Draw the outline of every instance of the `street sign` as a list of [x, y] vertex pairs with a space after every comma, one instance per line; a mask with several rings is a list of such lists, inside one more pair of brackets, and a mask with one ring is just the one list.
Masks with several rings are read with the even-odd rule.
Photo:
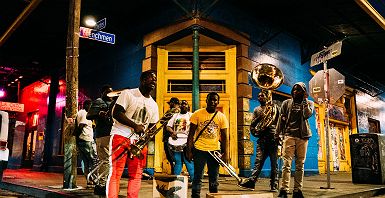
[[18, 103], [4, 102], [0, 101], [0, 110], [11, 111], [20, 112], [24, 112], [24, 104]]
[[312, 55], [311, 57], [311, 61], [310, 66], [314, 66], [326, 61], [337, 56], [341, 54], [342, 42], [343, 41], [340, 41], [333, 44], [327, 48], [319, 52]]
[[102, 18], [104, 19], [99, 20], [96, 24], [94, 29], [97, 30], [101, 30], [105, 28], [106, 26], [106, 18]]
[[[333, 104], [344, 94], [345, 90], [345, 77], [336, 70], [332, 68], [333, 69], [328, 69], [329, 75], [329, 92], [330, 98], [329, 100], [331, 104]], [[316, 103], [320, 104], [320, 103], [324, 102], [326, 97], [325, 94], [324, 71], [322, 70], [317, 72], [309, 82], [310, 94], [314, 99]]]
[[100, 31], [99, 31], [92, 29], [84, 27], [80, 27], [80, 30], [79, 37], [84, 38], [95, 40], [112, 44], [116, 43], [115, 42], [115, 35], [113, 34]]

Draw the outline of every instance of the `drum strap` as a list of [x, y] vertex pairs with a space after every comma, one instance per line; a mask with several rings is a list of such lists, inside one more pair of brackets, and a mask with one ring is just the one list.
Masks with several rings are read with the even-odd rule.
[[215, 111], [214, 115], [213, 116], [210, 120], [204, 127], [204, 128], [201, 129], [194, 142], [195, 143], [198, 139], [202, 133], [212, 121], [216, 115], [218, 111]]

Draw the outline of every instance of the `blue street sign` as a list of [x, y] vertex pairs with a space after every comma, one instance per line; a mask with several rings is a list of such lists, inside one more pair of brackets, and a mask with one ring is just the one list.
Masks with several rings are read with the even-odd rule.
[[115, 43], [115, 35], [113, 34], [100, 31], [99, 31], [92, 29], [84, 27], [80, 27], [80, 30], [79, 37], [84, 38], [86, 38], [99, 41], [108, 43], [113, 44]]
[[105, 28], [106, 26], [106, 18], [102, 18], [104, 19], [98, 21], [96, 24], [94, 29], [97, 30], [101, 30]]

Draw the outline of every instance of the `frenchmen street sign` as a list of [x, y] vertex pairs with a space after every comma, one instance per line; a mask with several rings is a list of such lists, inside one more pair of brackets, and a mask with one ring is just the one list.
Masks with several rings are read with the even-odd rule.
[[85, 38], [99, 41], [108, 43], [113, 44], [115, 43], [115, 35], [113, 34], [100, 31], [99, 31], [92, 29], [84, 27], [80, 27], [80, 31], [79, 35], [81, 38]]

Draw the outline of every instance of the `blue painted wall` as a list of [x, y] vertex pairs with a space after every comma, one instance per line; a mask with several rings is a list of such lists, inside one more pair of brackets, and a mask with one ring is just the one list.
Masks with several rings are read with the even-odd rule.
[[[277, 91], [288, 94], [290, 94], [291, 88], [295, 83], [300, 81], [305, 83], [308, 87], [308, 83], [312, 77], [309, 71], [309, 63], [301, 64], [301, 47], [298, 40], [278, 27], [275, 27], [267, 22], [262, 21], [258, 21], [252, 18], [248, 18], [247, 16], [253, 13], [245, 13], [239, 10], [232, 10], [220, 11], [218, 10], [216, 14], [223, 16], [215, 20], [221, 23], [227, 24], [231, 27], [235, 28], [240, 31], [249, 34], [252, 42], [249, 51], [249, 58], [257, 63], [261, 63], [265, 62], [274, 64], [280, 68], [285, 76], [284, 84], [277, 89]], [[305, 164], [305, 174], [318, 174], [318, 141], [319, 139], [316, 127], [315, 115], [309, 119], [309, 120], [313, 135], [309, 140], [307, 156]], [[260, 91], [259, 88], [253, 88], [253, 97], [250, 101], [250, 113], [259, 103], [257, 100], [257, 95]], [[268, 158], [265, 162], [261, 176], [268, 176], [270, 173], [270, 162]], [[256, 138], [251, 135], [251, 140], [254, 141], [254, 152], [256, 149]], [[255, 152], [251, 159], [251, 164], [253, 165], [255, 161]], [[271, 32], [268, 34], [265, 32]]]

